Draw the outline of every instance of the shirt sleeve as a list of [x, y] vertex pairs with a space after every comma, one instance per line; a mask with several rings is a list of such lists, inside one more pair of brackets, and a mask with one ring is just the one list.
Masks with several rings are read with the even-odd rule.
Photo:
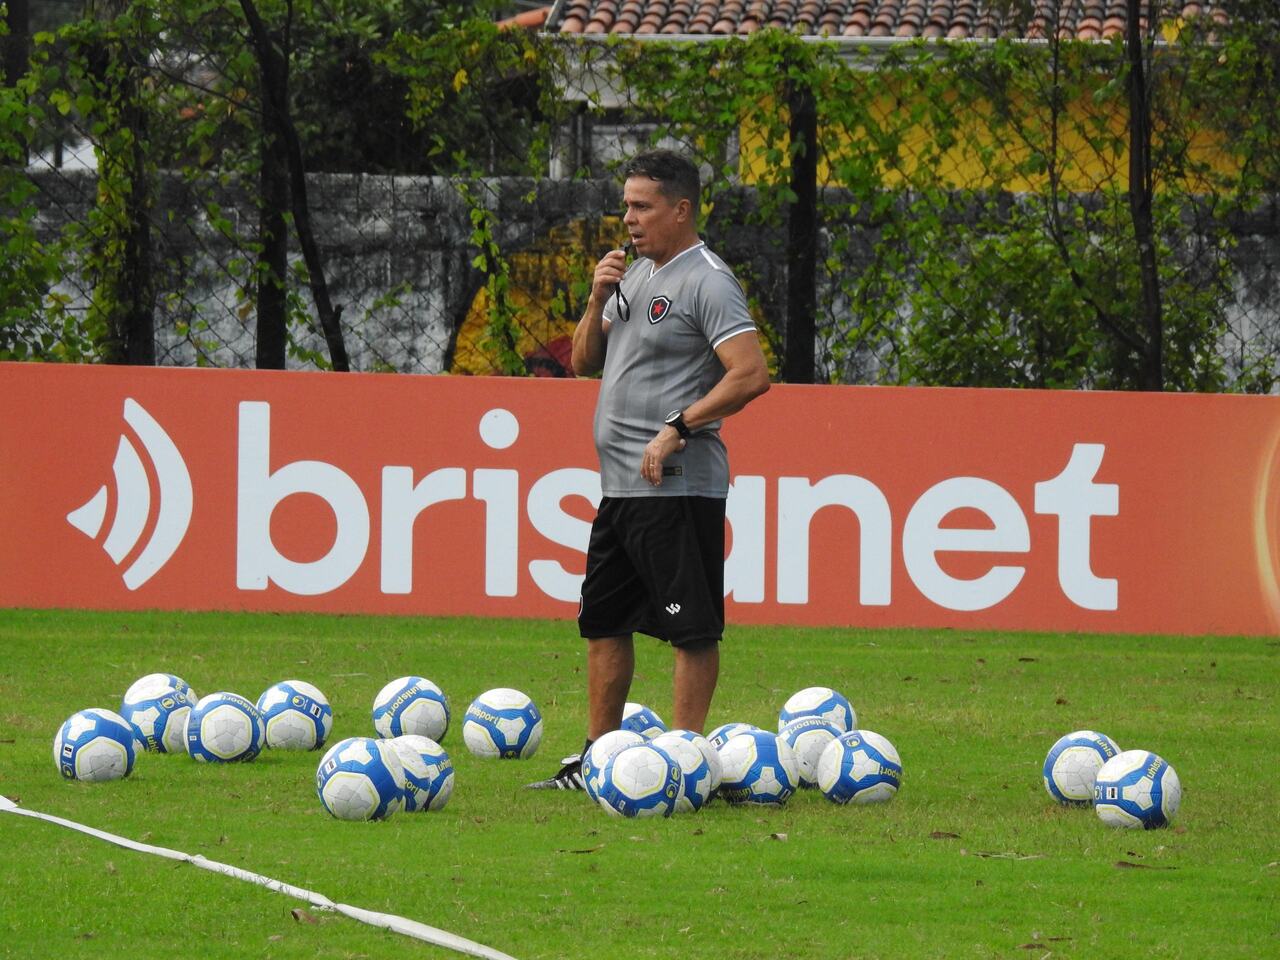
[[755, 330], [755, 324], [750, 315], [744, 291], [734, 276], [725, 269], [714, 269], [707, 271], [699, 285], [697, 319], [704, 335], [714, 350], [726, 340], [738, 334]]

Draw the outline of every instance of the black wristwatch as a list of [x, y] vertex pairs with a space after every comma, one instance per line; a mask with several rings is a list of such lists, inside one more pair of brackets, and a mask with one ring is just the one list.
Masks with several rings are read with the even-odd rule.
[[692, 432], [685, 423], [681, 409], [676, 409], [668, 414], [665, 419], [665, 424], [673, 427], [682, 439], [688, 440], [692, 436]]

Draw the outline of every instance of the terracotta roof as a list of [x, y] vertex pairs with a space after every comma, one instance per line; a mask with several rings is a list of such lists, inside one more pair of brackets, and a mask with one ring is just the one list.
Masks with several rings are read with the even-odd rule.
[[544, 25], [554, 8], [549, 5], [528, 10], [507, 18], [499, 20], [495, 23], [496, 27], [503, 30], [518, 28], [534, 30]]
[[[988, 0], [557, 0], [547, 16], [546, 31], [551, 33], [726, 36], [748, 34], [769, 26], [806, 35], [840, 37], [989, 39], [1003, 36], [1030, 39], [1045, 38], [1054, 28], [1053, 11], [1059, 9], [1058, 33], [1063, 39], [1102, 40], [1123, 33], [1126, 21], [1126, 0], [1039, 0], [1025, 13], [1003, 13]], [[1182, 18], [1210, 15], [1220, 22], [1226, 17], [1219, 3], [1181, 0]]]

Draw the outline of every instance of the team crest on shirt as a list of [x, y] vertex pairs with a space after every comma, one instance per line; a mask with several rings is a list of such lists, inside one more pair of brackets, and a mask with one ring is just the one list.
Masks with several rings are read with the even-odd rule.
[[671, 303], [670, 299], [664, 296], [656, 296], [650, 302], [648, 309], [648, 319], [651, 324], [657, 324], [666, 317], [671, 308]]

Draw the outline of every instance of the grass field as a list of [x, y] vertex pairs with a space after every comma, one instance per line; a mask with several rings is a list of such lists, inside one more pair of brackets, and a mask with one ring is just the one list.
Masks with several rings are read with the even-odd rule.
[[[888, 736], [904, 759], [904, 786], [890, 804], [841, 808], [806, 790], [781, 809], [712, 807], [663, 822], [614, 820], [576, 794], [522, 791], [521, 783], [546, 775], [582, 743], [585, 654], [571, 623], [172, 613], [108, 614], [0, 610], [0, 792], [30, 808], [265, 874], [356, 906], [408, 916], [505, 951], [518, 958], [682, 958], [1247, 957], [1280, 956], [1280, 704], [1280, 640], [730, 628], [711, 725], [738, 719], [771, 726], [785, 697], [806, 685], [831, 685], [848, 694], [863, 726]], [[144, 754], [128, 780], [104, 784], [65, 783], [51, 761], [51, 740], [64, 718], [85, 706], [111, 707], [135, 678], [152, 671], [177, 672], [201, 694], [228, 689], [252, 699], [274, 681], [293, 677], [317, 684], [335, 707], [334, 738], [373, 734], [369, 709], [383, 682], [414, 672], [436, 680], [451, 698], [455, 721], [443, 742], [456, 764], [456, 791], [445, 810], [370, 824], [337, 823], [324, 813], [313, 791], [317, 755], [267, 751], [251, 764], [209, 768], [181, 756]], [[295, 920], [296, 901], [252, 885], [126, 850], [32, 819], [0, 815], [0, 957], [129, 958], [171, 956], [280, 958], [447, 957], [455, 954], [308, 908]], [[1124, 748], [1150, 748], [1174, 764], [1185, 792], [1174, 828], [1147, 832], [1108, 830], [1089, 809], [1061, 809], [1049, 800], [1039, 777], [1044, 754], [1058, 736], [1080, 727], [1105, 731]], [[474, 694], [496, 685], [523, 688], [543, 709], [547, 735], [532, 761], [480, 761], [461, 745], [460, 715]], [[670, 653], [658, 643], [638, 637], [634, 698], [670, 716]]]

